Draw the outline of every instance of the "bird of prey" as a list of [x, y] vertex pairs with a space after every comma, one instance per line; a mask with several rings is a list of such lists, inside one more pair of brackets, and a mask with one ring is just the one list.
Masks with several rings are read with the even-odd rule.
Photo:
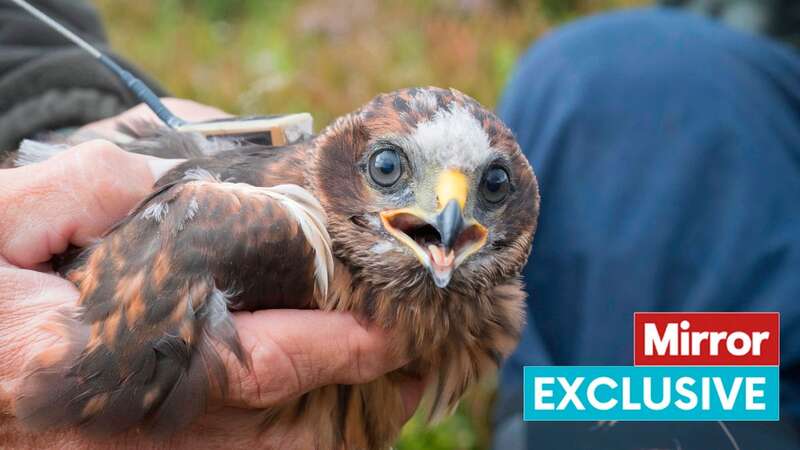
[[208, 390], [226, 387], [225, 371], [215, 345], [225, 347], [246, 363], [230, 311], [293, 308], [347, 311], [385, 329], [412, 361], [404, 367], [369, 383], [321, 387], [268, 412], [265, 428], [282, 421], [301, 424], [316, 433], [316, 449], [380, 449], [389, 447], [402, 427], [402, 402], [395, 385], [399, 375], [427, 376], [432, 419], [451, 412], [466, 389], [498, 364], [515, 347], [524, 319], [524, 293], [518, 276], [530, 251], [538, 216], [539, 196], [535, 176], [509, 129], [495, 115], [456, 89], [408, 88], [378, 96], [359, 109], [340, 118], [316, 136], [282, 148], [243, 144], [213, 152], [214, 143], [193, 135], [162, 134], [139, 139], [128, 150], [190, 158], [158, 180], [151, 195], [69, 265], [66, 275], [80, 289], [79, 315], [62, 318], [67, 350], [49, 350], [36, 359], [15, 403], [17, 416], [35, 429], [74, 425], [91, 432], [110, 433], [134, 428], [169, 433], [184, 426], [205, 411]]

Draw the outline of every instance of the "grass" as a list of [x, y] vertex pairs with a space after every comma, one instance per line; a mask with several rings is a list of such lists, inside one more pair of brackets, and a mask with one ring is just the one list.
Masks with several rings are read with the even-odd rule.
[[[494, 107], [518, 55], [541, 35], [566, 20], [607, 9], [642, 4], [647, 0], [450, 0], [426, 1], [314, 0], [298, 2], [284, 0], [95, 0], [104, 18], [113, 47], [164, 85], [174, 95], [214, 105], [236, 114], [249, 114], [311, 111], [318, 129], [379, 93], [407, 86], [434, 85], [457, 88], [490, 107]], [[494, 386], [491, 379], [471, 391], [453, 417], [434, 427], [427, 427], [418, 416], [405, 427], [397, 450], [468, 450], [489, 448], [489, 423]]]

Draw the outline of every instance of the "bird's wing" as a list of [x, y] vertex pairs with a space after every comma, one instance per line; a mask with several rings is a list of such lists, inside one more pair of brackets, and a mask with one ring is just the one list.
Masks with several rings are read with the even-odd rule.
[[16, 415], [33, 428], [43, 429], [63, 425], [77, 425], [102, 435], [142, 425], [156, 432], [170, 432], [181, 427], [203, 412], [208, 390], [216, 387], [225, 393], [225, 369], [213, 343], [232, 352], [242, 361], [246, 361], [228, 310], [279, 307], [313, 307], [317, 297], [325, 295], [332, 273], [333, 263], [323, 210], [311, 194], [296, 184], [260, 188], [249, 185], [219, 182], [206, 172], [198, 171], [186, 179], [161, 187], [87, 253], [78, 267], [69, 274], [80, 290], [80, 314], [61, 318], [60, 328], [69, 342], [63, 347], [49, 349], [37, 358], [16, 402]]

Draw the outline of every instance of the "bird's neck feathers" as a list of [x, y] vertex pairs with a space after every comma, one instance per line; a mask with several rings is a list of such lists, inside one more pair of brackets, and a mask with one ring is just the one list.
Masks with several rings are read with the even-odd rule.
[[432, 287], [427, 282], [411, 286], [391, 288], [373, 285], [336, 259], [333, 280], [331, 284], [328, 297], [319, 305], [321, 309], [348, 311], [390, 331], [396, 340], [399, 349], [422, 361], [424, 366], [435, 365], [455, 348], [466, 347], [472, 352], [484, 353], [497, 364], [501, 358], [509, 353], [516, 343], [524, 321], [524, 304], [525, 294], [520, 281], [516, 278], [478, 292], [463, 292]]
[[466, 390], [478, 380], [497, 369], [500, 363], [516, 346], [525, 320], [524, 305], [525, 294], [520, 281], [514, 278], [481, 292], [465, 293], [441, 290], [434, 292], [418, 287], [405, 290], [378, 288], [362, 280], [342, 263], [337, 261], [334, 278], [327, 298], [319, 305], [321, 309], [353, 312], [370, 323], [385, 328], [393, 338], [399, 359], [403, 354], [413, 361], [398, 371], [429, 378], [428, 389], [424, 406], [430, 420], [436, 420], [450, 414]]

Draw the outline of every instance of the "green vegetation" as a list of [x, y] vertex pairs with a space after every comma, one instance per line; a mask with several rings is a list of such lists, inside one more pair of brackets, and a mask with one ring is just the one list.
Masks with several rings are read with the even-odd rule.
[[314, 115], [317, 127], [325, 126], [331, 119], [354, 108], [378, 93], [412, 85], [453, 86], [493, 107], [517, 56], [535, 39], [559, 22], [596, 11], [641, 3], [645, 0], [502, 0], [375, 1], [367, 0], [316, 0], [297, 2], [286, 0], [98, 0], [114, 48], [161, 81], [172, 94], [215, 105], [240, 114], [310, 111]]
[[[314, 115], [317, 129], [378, 93], [413, 85], [434, 85], [457, 88], [493, 108], [518, 55], [536, 38], [564, 20], [611, 8], [643, 4], [646, 0], [449, 0], [427, 1], [313, 0], [298, 2], [283, 0], [95, 0], [104, 16], [113, 48], [160, 81], [173, 95], [192, 99], [241, 114], [309, 111]], [[493, 383], [489, 382], [471, 391], [454, 416], [431, 429], [417, 416], [406, 426], [397, 450], [488, 449]]]

